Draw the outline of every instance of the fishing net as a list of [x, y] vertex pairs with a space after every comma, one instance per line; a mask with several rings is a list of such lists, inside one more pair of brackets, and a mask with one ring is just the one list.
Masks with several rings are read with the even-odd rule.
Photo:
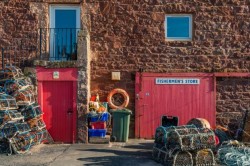
[[241, 144], [237, 141], [231, 141], [227, 142], [224, 142], [220, 148], [219, 148], [217, 153], [218, 157], [219, 160], [221, 164], [232, 166], [249, 166], [250, 160], [250, 148], [245, 146], [246, 145]]
[[202, 150], [198, 150], [194, 152], [193, 151], [193, 156], [194, 162], [196, 166], [201, 166], [205, 165], [207, 166], [211, 166], [215, 165], [215, 160], [214, 155], [211, 149], [200, 149]]
[[23, 106], [25, 107], [21, 109], [21, 112], [25, 119], [26, 120], [32, 119], [35, 118], [39, 118], [43, 113], [41, 110], [40, 106], [36, 103], [34, 103], [32, 104], [27, 106]]
[[0, 110], [10, 110], [15, 109], [15, 111], [18, 107], [16, 101], [16, 99], [11, 96], [4, 93], [0, 93]]

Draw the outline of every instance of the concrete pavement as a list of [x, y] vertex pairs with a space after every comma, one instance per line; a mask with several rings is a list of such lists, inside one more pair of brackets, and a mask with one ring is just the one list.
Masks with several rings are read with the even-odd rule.
[[153, 144], [153, 140], [138, 140], [132, 139], [125, 143], [96, 144], [74, 144], [72, 145], [62, 144], [44, 145], [44, 144], [33, 147], [31, 151], [26, 154], [22, 155], [11, 155], [13, 156], [0, 155], [0, 166], [155, 166], [159, 166], [161, 165], [152, 160], [151, 155], [152, 148]]

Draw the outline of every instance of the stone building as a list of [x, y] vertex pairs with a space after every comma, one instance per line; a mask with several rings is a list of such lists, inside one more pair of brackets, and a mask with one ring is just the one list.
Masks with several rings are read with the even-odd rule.
[[[130, 131], [130, 137], [138, 137], [135, 127], [137, 112], [136, 80], [140, 78], [138, 73], [168, 73], [173, 77], [184, 75], [190, 73], [194, 74], [191, 78], [197, 73], [205, 73], [214, 80], [216, 115], [217, 124], [226, 124], [241, 117], [244, 109], [248, 109], [250, 96], [250, 83], [249, 79], [250, 61], [250, 0], [245, 0], [108, 0], [0, 0], [0, 46], [5, 59], [1, 63], [33, 64], [34, 60], [38, 75], [42, 72], [49, 74], [60, 74], [61, 81], [72, 81], [74, 85], [76, 96], [73, 100], [75, 112], [73, 123], [75, 135], [73, 142], [87, 142], [86, 114], [88, 109], [89, 97], [98, 93], [101, 101], [105, 101], [108, 94], [113, 88], [121, 88], [127, 91], [130, 97], [130, 102], [128, 108], [134, 112], [131, 119]], [[120, 72], [120, 80], [116, 81], [111, 79], [112, 72]], [[38, 78], [38, 82], [53, 81], [53, 78], [46, 78]], [[64, 68], [68, 72], [72, 77], [64, 75]], [[43, 89], [38, 92], [43, 93]]]

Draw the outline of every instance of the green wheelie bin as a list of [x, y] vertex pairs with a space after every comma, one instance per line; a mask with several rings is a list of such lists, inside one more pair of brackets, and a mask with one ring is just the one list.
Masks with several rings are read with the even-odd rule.
[[112, 132], [111, 141], [123, 142], [127, 142], [128, 140], [129, 132], [130, 116], [132, 113], [132, 111], [124, 108], [125, 109], [115, 109], [111, 110], [113, 119], [112, 128]]

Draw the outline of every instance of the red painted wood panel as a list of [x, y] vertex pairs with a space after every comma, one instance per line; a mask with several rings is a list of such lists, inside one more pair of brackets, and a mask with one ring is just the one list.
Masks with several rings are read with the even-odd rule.
[[72, 143], [73, 141], [73, 116], [76, 112], [72, 112], [70, 115], [68, 111], [74, 111], [73, 106], [73, 83], [75, 82], [69, 81], [61, 81], [57, 82], [53, 81], [43, 81], [41, 87], [42, 85], [42, 103], [43, 107], [42, 108], [44, 112], [44, 116], [43, 117], [46, 124], [48, 130], [54, 140], [55, 141], [67, 143]]
[[[37, 67], [36, 69], [37, 73], [37, 77], [38, 81], [77, 81], [77, 69], [75, 68], [49, 68]], [[59, 72], [59, 77], [58, 79], [54, 79], [53, 76], [53, 72], [57, 72], [55, 71]]]
[[[147, 74], [142, 74], [137, 74], [136, 83], [136, 95], [139, 94], [139, 98], [136, 99], [136, 112], [135, 116], [136, 128], [136, 137], [143, 138], [153, 138], [155, 133], [155, 129], [161, 124], [161, 116], [165, 115], [170, 116], [179, 116], [179, 125], [185, 125], [190, 119], [195, 118], [205, 118], [210, 122], [212, 127], [215, 127], [215, 93], [214, 76], [204, 73], [198, 73], [200, 74], [192, 73], [187, 74], [189, 75], [182, 74], [178, 74], [174, 77], [174, 73], [168, 74], [155, 74], [155, 78], [152, 74], [145, 73]], [[154, 82], [156, 78], [168, 78], [166, 77], [177, 78], [196, 78], [200, 79], [200, 85], [165, 85], [158, 85]]]

